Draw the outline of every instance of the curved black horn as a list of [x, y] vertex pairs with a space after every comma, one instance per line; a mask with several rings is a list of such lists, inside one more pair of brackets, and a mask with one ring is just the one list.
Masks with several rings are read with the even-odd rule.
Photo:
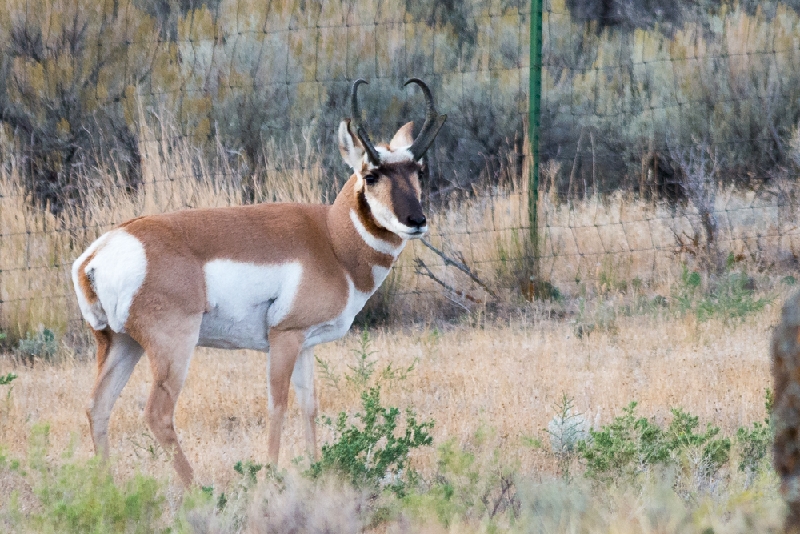
[[447, 117], [446, 115], [439, 115], [434, 106], [433, 98], [430, 90], [426, 84], [421, 80], [417, 78], [410, 78], [403, 84], [406, 86], [411, 83], [417, 84], [422, 90], [426, 99], [427, 106], [425, 122], [419, 134], [409, 149], [415, 160], [420, 159], [425, 153], [433, 142]]
[[365, 79], [358, 79], [353, 84], [351, 94], [351, 123], [355, 130], [356, 135], [364, 147], [371, 163], [378, 167], [381, 163], [379, 154], [370, 140], [361, 122], [361, 116], [358, 104], [357, 96], [358, 86], [361, 84], [369, 84]]

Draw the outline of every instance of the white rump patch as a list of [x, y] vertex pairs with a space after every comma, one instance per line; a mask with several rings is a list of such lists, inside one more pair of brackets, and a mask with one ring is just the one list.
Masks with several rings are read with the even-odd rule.
[[371, 234], [361, 222], [355, 210], [350, 209], [350, 218], [359, 235], [367, 245], [378, 252], [390, 255], [395, 259], [396, 259], [406, 244], [406, 240], [404, 239], [399, 246], [396, 247], [388, 242], [378, 238]]
[[[125, 332], [124, 326], [128, 317], [132, 300], [141, 287], [147, 271], [147, 262], [143, 243], [123, 229], [109, 231], [99, 238], [72, 264], [72, 276], [79, 305], [83, 316], [96, 331], [109, 326], [113, 331], [121, 333]], [[87, 257], [96, 252], [95, 256], [86, 266], [85, 271], [97, 296], [98, 302], [90, 304], [80, 287], [78, 276], [80, 267]]]
[[302, 265], [298, 262], [273, 265], [263, 265], [219, 259], [209, 262], [204, 266], [208, 311], [204, 314], [201, 326], [199, 345], [223, 348], [246, 348], [265, 350], [268, 346], [267, 334], [270, 327], [280, 323], [290, 312], [302, 278]]

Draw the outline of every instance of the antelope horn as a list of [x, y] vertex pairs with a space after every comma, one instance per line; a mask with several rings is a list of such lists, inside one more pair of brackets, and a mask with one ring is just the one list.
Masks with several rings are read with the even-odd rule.
[[440, 129], [446, 120], [447, 115], [439, 115], [434, 106], [433, 98], [430, 90], [426, 84], [421, 80], [417, 78], [410, 78], [404, 83], [404, 87], [413, 82], [418, 85], [422, 90], [426, 99], [427, 107], [425, 122], [419, 134], [412, 144], [408, 149], [412, 154], [415, 160], [419, 160], [426, 152], [436, 137]]
[[359, 84], [369, 84], [365, 79], [358, 79], [353, 83], [351, 94], [351, 114], [352, 116], [351, 123], [355, 130], [356, 135], [364, 147], [368, 156], [369, 161], [376, 166], [380, 166], [381, 162], [379, 154], [370, 140], [361, 122], [361, 116], [358, 104], [357, 93]]

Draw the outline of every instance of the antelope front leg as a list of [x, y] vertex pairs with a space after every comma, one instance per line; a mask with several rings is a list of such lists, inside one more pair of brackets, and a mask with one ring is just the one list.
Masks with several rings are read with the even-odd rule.
[[288, 392], [293, 370], [298, 359], [303, 339], [302, 333], [294, 331], [280, 331], [270, 330], [269, 337], [268, 386], [269, 418], [268, 457], [273, 466], [278, 464], [283, 419], [288, 401]]

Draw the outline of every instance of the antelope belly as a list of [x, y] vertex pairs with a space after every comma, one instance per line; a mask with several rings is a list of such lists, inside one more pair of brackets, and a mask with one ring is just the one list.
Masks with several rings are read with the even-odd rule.
[[281, 322], [291, 309], [302, 275], [302, 265], [295, 262], [271, 265], [255, 264], [219, 259], [207, 263], [204, 268], [206, 285], [207, 310], [202, 319], [198, 345], [222, 348], [244, 348], [260, 350], [268, 350], [267, 336], [270, 327]]

